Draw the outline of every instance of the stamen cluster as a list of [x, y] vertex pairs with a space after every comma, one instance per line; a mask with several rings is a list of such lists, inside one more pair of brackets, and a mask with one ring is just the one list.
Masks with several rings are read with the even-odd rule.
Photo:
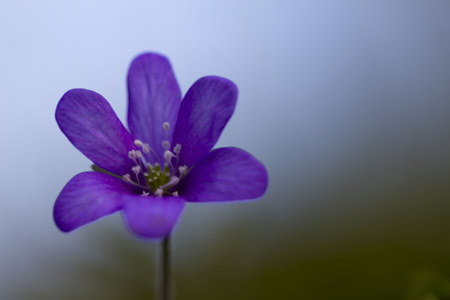
[[[152, 195], [160, 197], [164, 195], [178, 196], [178, 192], [174, 188], [187, 173], [189, 168], [186, 165], [182, 166], [178, 166], [179, 158], [181, 151], [181, 145], [176, 143], [171, 152], [171, 146], [170, 142], [166, 140], [161, 143], [165, 150], [164, 155], [164, 165], [160, 166], [158, 154], [147, 144], [135, 139], [134, 144], [141, 150], [133, 150], [129, 151], [128, 156], [136, 165], [131, 168], [131, 173], [125, 174], [121, 177], [125, 182], [130, 183], [138, 187], [142, 188], [142, 196], [147, 196]], [[170, 124], [164, 121], [163, 128], [167, 135], [170, 129]], [[175, 159], [175, 165], [171, 162]]]

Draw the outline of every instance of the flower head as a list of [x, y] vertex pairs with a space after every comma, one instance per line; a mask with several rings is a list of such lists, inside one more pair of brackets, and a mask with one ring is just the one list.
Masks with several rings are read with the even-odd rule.
[[128, 131], [120, 121], [107, 101], [98, 93], [83, 89], [74, 89], [65, 93], [59, 102], [55, 113], [57, 124], [73, 145], [94, 163], [96, 172], [84, 172], [73, 177], [62, 190], [54, 205], [54, 218], [57, 226], [66, 233], [111, 213], [122, 211], [126, 225], [136, 235], [147, 238], [162, 238], [170, 233], [182, 213], [186, 202], [218, 202], [251, 199], [261, 197], [267, 188], [267, 173], [264, 166], [250, 154], [238, 148], [229, 147], [216, 149], [211, 151], [234, 110], [237, 98], [237, 87], [230, 80], [215, 76], [202, 77], [194, 83], [183, 98], [169, 62], [164, 56], [152, 53], [139, 55], [131, 64], [128, 75]]

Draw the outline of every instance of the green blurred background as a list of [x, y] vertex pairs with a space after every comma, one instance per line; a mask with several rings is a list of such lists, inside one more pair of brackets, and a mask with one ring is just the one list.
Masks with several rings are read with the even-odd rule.
[[[417, 299], [425, 300], [450, 299], [450, 239], [448, 233], [450, 227], [448, 199], [450, 195], [449, 178], [449, 159], [440, 161], [441, 165], [430, 167], [429, 162], [416, 158], [417, 151], [409, 148], [397, 148], [402, 154], [400, 159], [398, 153], [382, 154], [372, 151], [357, 153], [353, 160], [347, 162], [343, 173], [323, 174], [322, 183], [327, 181], [326, 188], [310, 187], [291, 180], [284, 181], [284, 191], [271, 189], [266, 197], [260, 201], [227, 206], [215, 205], [214, 209], [208, 209], [203, 205], [190, 204], [174, 236], [175, 294], [177, 299]], [[104, 220], [94, 226], [83, 229], [87, 244], [83, 250], [69, 258], [42, 260], [41, 278], [35, 285], [32, 281], [18, 282], [17, 299], [153, 299], [156, 284], [154, 271], [159, 245], [136, 241], [126, 232], [118, 218]], [[204, 230], [214, 224], [200, 220], [202, 214], [220, 214], [227, 214], [227, 222], [209, 233]], [[291, 205], [305, 197], [313, 200], [311, 206], [301, 211], [288, 211], [273, 207]]]
[[189, 204], [173, 236], [174, 286], [175, 299], [382, 299], [435, 300], [450, 299], [450, 3], [446, 1], [329, 1], [201, 1], [5, 1], [0, 2], [0, 63], [0, 135], [3, 141], [0, 150], [0, 204], [0, 299], [109, 299], [155, 299], [158, 244], [139, 240], [125, 230], [119, 213], [69, 234], [58, 232], [51, 218], [53, 203], [65, 183], [75, 174], [89, 169], [90, 162], [74, 149], [58, 129], [53, 116], [57, 101], [66, 90], [76, 87], [93, 89], [105, 96], [123, 121], [126, 114], [125, 73], [133, 56], [149, 49], [169, 55], [183, 92], [199, 77], [212, 73], [235, 80], [241, 91], [236, 111], [217, 146], [239, 146], [251, 152], [267, 166], [271, 182], [267, 193], [261, 200], [229, 204]]

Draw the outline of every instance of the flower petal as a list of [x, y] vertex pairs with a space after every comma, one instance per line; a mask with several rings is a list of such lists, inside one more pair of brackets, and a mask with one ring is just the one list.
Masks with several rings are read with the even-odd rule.
[[189, 166], [193, 164], [208, 153], [216, 143], [223, 129], [233, 113], [236, 103], [238, 91], [236, 85], [228, 79], [214, 76], [207, 76], [196, 81], [188, 91], [181, 104], [173, 139], [173, 145], [181, 144], [180, 164]]
[[180, 194], [188, 201], [193, 202], [215, 202], [241, 200], [256, 198], [262, 196], [267, 188], [268, 180], [268, 174], [263, 164], [246, 151], [238, 148], [228, 147], [230, 148], [221, 148], [214, 150], [210, 153], [196, 165], [192, 169], [182, 181], [179, 190]]
[[124, 210], [123, 212], [124, 218], [130, 230], [138, 236], [146, 238], [162, 238], [168, 235], [176, 224], [185, 205], [185, 200], [181, 197], [158, 197], [148, 196], [126, 195], [124, 198]]
[[162, 140], [171, 140], [173, 129], [170, 130], [168, 135], [163, 129], [163, 123], [168, 121], [171, 126], [175, 125], [177, 115], [181, 99], [181, 92], [170, 64], [167, 58], [161, 55], [153, 53], [145, 53], [134, 59], [130, 66], [128, 76], [128, 92], [129, 96], [128, 119], [128, 125], [134, 137], [148, 143], [162, 160], [164, 150], [162, 146]]
[[121, 198], [123, 194], [131, 193], [133, 187], [112, 176], [106, 174], [95, 172], [85, 172], [74, 176], [66, 185], [61, 192], [56, 201], [54, 207], [53, 214], [55, 222], [59, 229], [65, 232], [71, 231], [83, 225], [115, 212], [122, 208], [122, 202]]
[[133, 163], [128, 157], [128, 151], [135, 148], [132, 137], [120, 121], [107, 101], [100, 95], [93, 91], [81, 89], [73, 89], [65, 93], [59, 102], [55, 114], [56, 120], [60, 128], [74, 146], [78, 149], [98, 166], [113, 173], [120, 175], [130, 172]]

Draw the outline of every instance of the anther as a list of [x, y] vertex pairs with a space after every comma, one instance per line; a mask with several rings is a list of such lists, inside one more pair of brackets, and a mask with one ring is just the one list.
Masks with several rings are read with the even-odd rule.
[[132, 150], [128, 152], [128, 157], [131, 159], [141, 158], [142, 156], [142, 152], [138, 150]]
[[164, 141], [163, 140], [162, 145], [165, 150], [169, 150], [170, 146], [170, 145], [169, 141]]
[[179, 195], [180, 194], [176, 191], [172, 193], [173, 196], [178, 197]]
[[126, 174], [122, 176], [122, 178], [125, 182], [129, 183], [133, 183], [132, 182], [130, 174]]
[[150, 146], [147, 144], [143, 144], [142, 146], [142, 150], [145, 154], [149, 154], [150, 152]]
[[133, 173], [138, 174], [141, 172], [141, 166], [139, 165], [137, 165], [133, 167], [132, 168]]
[[141, 196], [148, 196], [151, 194], [149, 192], [143, 191]]
[[143, 142], [137, 139], [135, 141], [134, 139], [134, 144], [138, 147], [139, 147], [143, 146]]
[[163, 128], [166, 133], [168, 133], [170, 129], [170, 125], [169, 122], [164, 122], [163, 124]]
[[181, 150], [181, 146], [180, 144], [176, 144], [176, 145], [173, 150], [175, 154], [180, 154]]
[[175, 156], [171, 151], [167, 150], [164, 153], [164, 157], [166, 161], [169, 161]]
[[183, 176], [187, 174], [188, 167], [186, 166], [188, 165], [183, 165], [185, 166], [181, 166], [177, 169], [179, 169], [180, 176]]
[[160, 188], [158, 188], [154, 193], [156, 196], [161, 197], [163, 196], [163, 190]]

